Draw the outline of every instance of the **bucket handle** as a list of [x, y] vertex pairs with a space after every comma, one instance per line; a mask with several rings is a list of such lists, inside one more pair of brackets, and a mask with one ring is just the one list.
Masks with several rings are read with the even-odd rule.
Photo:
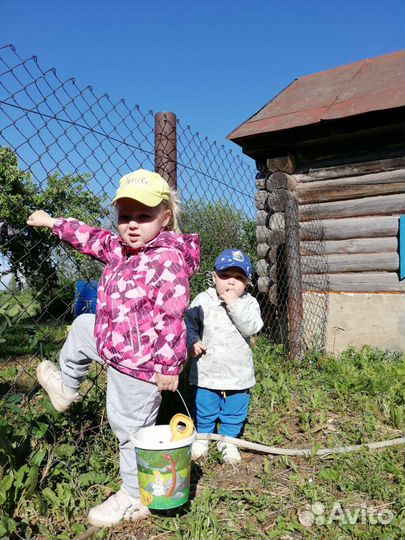
[[190, 412], [182, 395], [178, 389], [176, 391], [180, 397], [182, 401], [187, 412], [189, 418], [190, 417], [191, 419], [191, 415]]
[[[195, 430], [195, 428], [190, 412], [182, 395], [178, 389], [176, 391], [180, 397], [182, 401], [190, 419], [193, 427]], [[141, 418], [146, 406], [149, 402], [149, 398], [154, 394], [155, 390], [155, 388], [153, 388], [151, 393], [145, 403], [143, 407], [139, 416], [139, 418]], [[130, 440], [136, 432], [136, 428], [139, 428], [138, 423], [138, 421], [132, 428], [130, 432]]]

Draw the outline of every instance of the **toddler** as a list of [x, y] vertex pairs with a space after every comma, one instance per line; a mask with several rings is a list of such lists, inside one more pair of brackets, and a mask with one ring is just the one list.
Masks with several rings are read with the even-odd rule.
[[[263, 326], [258, 301], [245, 291], [252, 274], [252, 265], [248, 255], [237, 249], [227, 249], [220, 254], [215, 262], [213, 276], [215, 288], [210, 288], [196, 296], [186, 313], [187, 343], [189, 353], [192, 358], [190, 370], [190, 383], [196, 387], [195, 408], [197, 432], [213, 433], [218, 419], [220, 423], [219, 433], [227, 436], [238, 437], [242, 431], [247, 416], [250, 397], [250, 389], [255, 383], [254, 369], [250, 341], [250, 337], [257, 333]], [[223, 462], [235, 465], [242, 460], [235, 444], [218, 442], [218, 447], [222, 454]], [[192, 457], [196, 459], [208, 453], [208, 441], [197, 441], [192, 445]]]
[[186, 330], [183, 317], [189, 302], [189, 278], [199, 267], [199, 243], [197, 235], [181, 235], [177, 231], [178, 206], [176, 196], [164, 179], [156, 173], [141, 169], [123, 176], [112, 204], [116, 207], [118, 220], [118, 236], [110, 231], [89, 226], [73, 218], [54, 218], [42, 210], [34, 212], [27, 220], [29, 226], [51, 228], [54, 234], [77, 250], [103, 262], [106, 266], [99, 284], [96, 315], [84, 314], [75, 319], [60, 354], [60, 370], [50, 361], [41, 362], [37, 368], [37, 377], [57, 411], [64, 412], [79, 396], [78, 391], [92, 360], [107, 364], [107, 412], [109, 423], [120, 444], [120, 472], [123, 484], [118, 492], [99, 505], [91, 509], [88, 516], [90, 523], [97, 526], [111, 526], [125, 519], [141, 519], [150, 512], [140, 501], [135, 455], [130, 438], [134, 431], [154, 424], [160, 403], [162, 390], [177, 391], [179, 374], [186, 359]]

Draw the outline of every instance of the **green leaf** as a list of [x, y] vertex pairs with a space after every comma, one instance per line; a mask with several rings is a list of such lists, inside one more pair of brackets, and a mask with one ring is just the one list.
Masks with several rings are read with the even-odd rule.
[[8, 312], [8, 316], [12, 318], [17, 316], [20, 312], [21, 310], [19, 306], [18, 305], [14, 305]]
[[15, 532], [17, 527], [17, 522], [11, 518], [3, 514], [1, 515], [0, 516], [0, 538], [8, 538], [10, 533]]
[[7, 404], [14, 404], [12, 405], [18, 404], [22, 402], [24, 398], [24, 395], [21, 393], [16, 393], [9, 395], [7, 398]]
[[79, 478], [80, 485], [83, 487], [87, 487], [91, 485], [104, 483], [103, 482], [106, 480], [107, 476], [105, 473], [88, 472], [80, 475]]
[[325, 468], [320, 471], [320, 477], [323, 479], [330, 481], [335, 482], [339, 480], [339, 472], [332, 468]]
[[66, 506], [64, 507], [69, 507], [70, 503], [72, 500], [72, 489], [69, 483], [58, 483], [57, 486], [57, 492], [59, 500]]
[[6, 502], [8, 497], [7, 492], [9, 491], [13, 484], [14, 480], [12, 476], [11, 475], [7, 475], [2, 479], [0, 481], [0, 503], [3, 504]]
[[26, 494], [31, 494], [35, 489], [38, 483], [39, 468], [37, 465], [33, 465], [30, 470], [26, 479], [24, 487], [26, 491]]
[[257, 513], [256, 517], [257, 519], [260, 523], [264, 523], [266, 520], [268, 516], [267, 512], [263, 511]]
[[24, 485], [25, 481], [25, 477], [28, 473], [30, 468], [28, 464], [25, 464], [19, 468], [15, 474], [15, 486], [17, 490], [21, 488]]
[[312, 447], [311, 450], [311, 456], [314, 457], [315, 457], [318, 451], [321, 447], [322, 446], [320, 442], [315, 442]]
[[43, 447], [34, 453], [30, 459], [31, 464], [33, 465], [40, 466], [42, 462], [48, 451], [46, 447]]
[[271, 465], [270, 461], [266, 458], [264, 460], [263, 466], [263, 470], [265, 474], [269, 474], [271, 471]]
[[72, 455], [75, 451], [76, 447], [70, 444], [65, 443], [63, 444], [62, 444], [56, 449], [55, 454], [56, 456], [61, 457], [68, 457]]
[[33, 436], [39, 439], [43, 437], [46, 433], [48, 430], [49, 426], [50, 425], [44, 422], [37, 421], [35, 426], [34, 424], [32, 431]]
[[76, 535], [78, 535], [86, 530], [86, 526], [81, 523], [73, 523], [71, 526], [71, 531]]
[[60, 501], [57, 495], [53, 492], [51, 488], [47, 487], [46, 488], [42, 490], [42, 493], [45, 498], [51, 503], [51, 505], [58, 507], [60, 505]]
[[46, 412], [50, 414], [53, 420], [57, 420], [61, 416], [59, 412], [55, 409], [49, 399], [43, 401], [43, 407], [46, 411]]

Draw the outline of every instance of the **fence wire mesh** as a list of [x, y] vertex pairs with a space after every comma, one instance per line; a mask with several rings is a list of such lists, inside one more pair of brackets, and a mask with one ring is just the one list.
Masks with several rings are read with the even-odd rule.
[[309, 350], [323, 350], [326, 334], [328, 292], [327, 269], [327, 260], [324, 252], [323, 229], [322, 222], [317, 219], [316, 205], [313, 201], [306, 205], [306, 214], [308, 221], [303, 220], [297, 195], [294, 176], [282, 172], [272, 171], [266, 165], [260, 164], [256, 181], [257, 235], [257, 291], [262, 305], [267, 305], [264, 311], [267, 332], [273, 342], [284, 345], [289, 351], [291, 357], [299, 358]]
[[[200, 273], [192, 279], [192, 297], [208, 286], [215, 258], [225, 248], [238, 247], [250, 255], [257, 269], [250, 289], [260, 302], [265, 326], [264, 330], [276, 343], [291, 347], [291, 337], [305, 348], [314, 345], [314, 336], [322, 345], [325, 308], [321, 242], [318, 229], [313, 232], [315, 240], [309, 247], [315, 256], [305, 264], [314, 264], [315, 273], [302, 267], [299, 253], [289, 246], [289, 235], [281, 233], [285, 227], [285, 207], [280, 211], [269, 203], [263, 183], [255, 185], [255, 177], [268, 179], [268, 171], [257, 171], [252, 161], [234, 154], [222, 145], [211, 141], [178, 120], [170, 127], [160, 125], [154, 113], [129, 104], [123, 99], [115, 102], [108, 94], [97, 95], [91, 86], [81, 88], [73, 78], [62, 80], [54, 68], [43, 70], [35, 56], [22, 59], [12, 45], [0, 48], [0, 101], [1, 105], [0, 172], [2, 187], [0, 214], [1, 291], [0, 296], [0, 373], [1, 393], [15, 400], [28, 399], [36, 392], [34, 370], [37, 363], [43, 358], [56, 360], [70, 323], [77, 312], [77, 281], [99, 280], [103, 266], [63, 246], [46, 231], [26, 227], [25, 222], [31, 212], [40, 208], [55, 216], [73, 216], [93, 225], [114, 228], [115, 215], [110, 206], [119, 178], [130, 171], [142, 168], [161, 171], [177, 188], [182, 202], [181, 231], [199, 233], [202, 248]], [[304, 286], [311, 292], [302, 305], [301, 283], [295, 292], [295, 304], [290, 302], [293, 285], [302, 273], [318, 275]], [[313, 234], [297, 221], [292, 227], [290, 215], [290, 233], [294, 238]], [[99, 374], [96, 365], [84, 393], [97, 384]], [[256, 190], [266, 194], [266, 200], [255, 198]], [[291, 268], [295, 268], [295, 277], [290, 277]], [[298, 258], [291, 267], [295, 252]]]

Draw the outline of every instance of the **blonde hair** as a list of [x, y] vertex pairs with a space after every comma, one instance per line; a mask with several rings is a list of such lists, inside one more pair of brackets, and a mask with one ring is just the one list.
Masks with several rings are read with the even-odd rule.
[[169, 200], [163, 200], [158, 206], [164, 210], [168, 209], [171, 213], [170, 217], [169, 222], [165, 228], [167, 230], [176, 232], [181, 233], [178, 222], [180, 211], [180, 200], [177, 191], [170, 187], [170, 196]]

